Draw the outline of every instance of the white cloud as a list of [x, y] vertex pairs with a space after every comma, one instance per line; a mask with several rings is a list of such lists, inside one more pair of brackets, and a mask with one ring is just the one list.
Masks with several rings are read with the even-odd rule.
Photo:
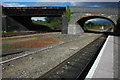
[[85, 22], [86, 23], [91, 22], [95, 22], [101, 20], [99, 19], [90, 19]]
[[[21, 3], [17, 2], [5, 2], [1, 4], [5, 7], [27, 7], [40, 6], [45, 6], [58, 5], [63, 5], [68, 3], [62, 2], [29, 2], [31, 3], [27, 2], [19, 2]], [[68, 5], [70, 5], [69, 3]], [[71, 5], [72, 5], [72, 4], [71, 3]]]
[[32, 17], [31, 20], [36, 20], [34, 21], [40, 20], [45, 21], [45, 17]]
[[91, 22], [104, 23], [112, 23], [112, 22], [106, 19], [98, 18], [94, 18], [96, 19], [91, 19], [86, 21], [85, 23]]
[[69, 2], [74, 6], [76, 6], [76, 2]]
[[28, 5], [24, 5], [17, 3], [3, 3], [3, 6], [6, 7], [24, 7]]
[[98, 21], [100, 19], [89, 19], [91, 20], [87, 20], [90, 21]]
[[119, 0], [0, 0], [3, 2], [119, 2]]
[[59, 2], [32, 2], [34, 3], [29, 3], [25, 5], [32, 6], [45, 6], [58, 5], [62, 5], [64, 3], [62, 2], [57, 3]]

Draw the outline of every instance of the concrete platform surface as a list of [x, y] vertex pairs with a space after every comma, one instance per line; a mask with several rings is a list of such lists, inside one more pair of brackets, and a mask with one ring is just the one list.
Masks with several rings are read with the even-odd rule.
[[88, 73], [87, 77], [86, 75], [86, 80], [96, 78], [112, 78], [110, 79], [114, 78], [118, 78], [118, 60], [119, 46], [120, 46], [119, 41], [119, 37], [115, 36], [108, 36], [108, 37], [101, 50], [99, 54], [92, 67]]

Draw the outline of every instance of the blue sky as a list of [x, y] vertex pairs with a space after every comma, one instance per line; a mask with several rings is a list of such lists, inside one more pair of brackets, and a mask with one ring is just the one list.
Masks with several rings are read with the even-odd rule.
[[68, 6], [72, 6], [74, 5], [69, 2], [6, 2], [2, 3], [4, 5], [2, 6], [9, 7], [34, 7], [47, 6], [55, 6], [64, 7]]
[[62, 7], [69, 6], [78, 6], [91, 7], [111, 7], [115, 8], [113, 7], [118, 8], [118, 2], [3, 2], [2, 5], [6, 7], [33, 7], [46, 6], [58, 6]]
[[31, 20], [36, 20], [34, 21], [40, 20], [45, 21], [45, 17], [32, 17]]
[[119, 2], [119, 0], [0, 0], [0, 1], [5, 2]]
[[87, 21], [86, 22], [86, 23], [90, 22], [99, 23], [107, 23], [112, 24], [112, 22], [108, 20], [99, 18], [94, 18], [96, 19], [91, 19]]

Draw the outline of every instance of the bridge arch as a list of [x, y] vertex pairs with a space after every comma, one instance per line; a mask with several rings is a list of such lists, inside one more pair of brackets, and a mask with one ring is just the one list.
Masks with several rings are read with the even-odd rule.
[[90, 19], [98, 18], [105, 19], [112, 22], [115, 28], [116, 23], [117, 25], [117, 21], [116, 17], [112, 16], [114, 15], [110, 15], [96, 14], [86, 14], [80, 13], [76, 13], [74, 14], [73, 14], [70, 21], [68, 25], [68, 34], [80, 34], [84, 32], [83, 28], [86, 21]]
[[77, 21], [76, 20], [75, 24], [78, 24], [83, 28], [86, 21], [92, 19], [98, 18], [105, 19], [111, 22], [112, 22], [112, 23], [114, 26], [115, 28], [116, 22], [116, 21], [110, 18], [104, 16], [92, 15], [90, 16], [85, 16], [81, 18]]

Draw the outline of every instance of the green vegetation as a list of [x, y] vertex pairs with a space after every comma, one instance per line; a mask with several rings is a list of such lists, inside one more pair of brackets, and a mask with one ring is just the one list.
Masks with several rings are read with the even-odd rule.
[[97, 23], [89, 22], [84, 24], [85, 28], [95, 28], [99, 27], [104, 26], [104, 27], [113, 26], [113, 24], [105, 23]]
[[[53, 30], [60, 29], [60, 27], [62, 24], [62, 18], [60, 17], [47, 17], [46, 16], [45, 21], [40, 20], [34, 21], [36, 20], [32, 20], [32, 24], [33, 23], [37, 25], [41, 25], [46, 26]], [[64, 15], [68, 20], [69, 22], [71, 17], [71, 16], [73, 13], [72, 11], [71, 13], [69, 6], [67, 6], [66, 10], [64, 14]]]
[[3, 47], [1, 48], [6, 49], [10, 48], [12, 47], [8, 44], [2, 44], [0, 47]]
[[60, 25], [62, 24], [62, 20], [61, 17], [47, 17], [46, 16], [45, 21], [39, 20], [36, 21], [32, 20], [32, 23], [39, 25], [43, 25], [48, 27], [54, 30], [55, 29], [59, 29]]
[[117, 26], [120, 26], [120, 17], [119, 15], [117, 22]]
[[71, 15], [74, 13], [70, 11], [70, 7], [68, 5], [66, 11], [64, 14], [64, 15], [68, 20], [69, 21], [70, 21]]

